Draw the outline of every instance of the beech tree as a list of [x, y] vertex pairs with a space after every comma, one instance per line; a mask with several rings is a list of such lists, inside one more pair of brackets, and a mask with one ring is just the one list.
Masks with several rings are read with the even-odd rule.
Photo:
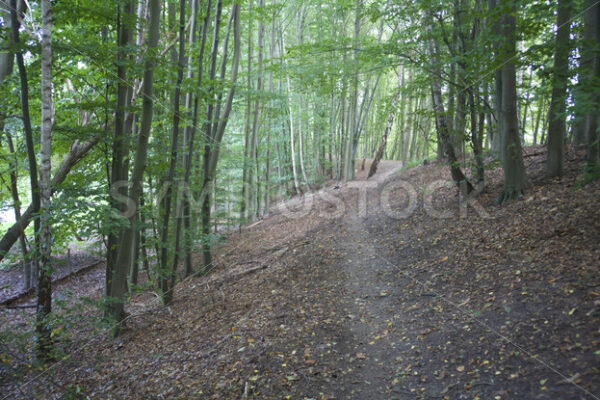
[[563, 159], [566, 117], [565, 113], [566, 109], [567, 85], [569, 77], [568, 73], [569, 55], [570, 49], [569, 44], [570, 26], [571, 4], [571, 0], [562, 0], [558, 2], [556, 46], [554, 61], [554, 68], [552, 88], [552, 97], [549, 114], [550, 118], [548, 133], [548, 156], [546, 170], [548, 177], [561, 176], [563, 173]]

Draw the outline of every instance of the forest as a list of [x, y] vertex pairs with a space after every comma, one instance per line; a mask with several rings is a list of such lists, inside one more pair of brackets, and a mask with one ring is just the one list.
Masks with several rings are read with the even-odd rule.
[[357, 398], [600, 398], [600, 363], [599, 222], [600, 1], [596, 0], [163, 0], [0, 0], [0, 398]]

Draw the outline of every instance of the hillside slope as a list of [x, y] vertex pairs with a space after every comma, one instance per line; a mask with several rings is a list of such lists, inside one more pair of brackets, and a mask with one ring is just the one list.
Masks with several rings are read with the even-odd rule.
[[462, 399], [592, 399], [599, 395], [600, 322], [600, 237], [600, 184], [576, 188], [582, 163], [582, 154], [569, 153], [565, 178], [549, 181], [543, 178], [544, 155], [540, 148], [527, 149], [526, 164], [533, 185], [526, 198], [497, 208], [490, 203], [500, 190], [501, 170], [490, 171], [488, 190], [466, 208], [453, 187], [443, 184], [450, 178], [446, 167], [438, 163], [396, 173], [398, 165], [383, 162], [374, 180], [360, 180], [288, 203], [269, 217], [228, 238], [214, 270], [206, 277], [187, 280], [178, 286], [171, 307], [152, 305], [147, 296], [133, 297], [127, 333], [116, 341], [95, 341], [23, 390], [49, 398], [77, 385], [91, 399], [154, 399], [177, 398], [228, 399]]

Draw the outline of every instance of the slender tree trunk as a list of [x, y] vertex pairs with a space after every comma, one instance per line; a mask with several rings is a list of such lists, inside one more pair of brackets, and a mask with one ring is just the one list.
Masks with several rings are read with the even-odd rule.
[[[490, 153], [496, 158], [501, 160], [503, 158], [503, 154], [501, 142], [503, 129], [503, 118], [501, 117], [502, 111], [503, 94], [502, 90], [503, 86], [502, 81], [502, 71], [499, 66], [495, 75], [495, 104], [497, 120], [496, 127], [488, 132], [492, 135], [489, 139], [490, 145]], [[492, 31], [494, 35], [500, 38], [502, 37], [501, 26], [500, 21], [488, 21], [492, 26]], [[488, 9], [491, 10], [496, 7], [499, 0], [488, 0]], [[498, 57], [501, 55], [500, 47], [497, 43], [494, 50], [494, 54]]]
[[[13, 74], [15, 54], [11, 49], [13, 48], [12, 25], [11, 10], [13, 9], [18, 15], [21, 9], [21, 1], [17, 2], [15, 0], [14, 7], [11, 0], [10, 4], [4, 0], [0, 5], [0, 15], [4, 22], [4, 26], [7, 31], [6, 36], [2, 44], [3, 46], [3, 50], [0, 54], [0, 83], [4, 83], [5, 79]], [[3, 112], [0, 117], [4, 118]]]
[[346, 159], [345, 172], [344, 177], [345, 181], [354, 179], [355, 175], [355, 149], [358, 138], [359, 123], [358, 118], [358, 87], [359, 83], [358, 64], [358, 45], [360, 38], [361, 18], [362, 0], [356, 0], [356, 4], [354, 28], [354, 36], [353, 40], [355, 49], [353, 56], [354, 67], [353, 81], [352, 79], [351, 107], [348, 111], [349, 121], [349, 130], [347, 134]]
[[[471, 119], [471, 140], [473, 145], [473, 149], [477, 172], [476, 177], [476, 186], [480, 191], [483, 187], [484, 183], [484, 169], [482, 145], [481, 140], [482, 136], [478, 135], [477, 115], [476, 110], [475, 97], [472, 89], [469, 89], [468, 93]], [[483, 118], [483, 114], [479, 114], [481, 120]], [[483, 125], [481, 125], [481, 133], [483, 130]]]
[[[34, 146], [29, 107], [28, 79], [23, 57], [22, 51], [18, 50], [15, 54], [20, 78], [20, 95], [23, 125], [25, 135], [30, 177], [30, 186], [32, 203], [30, 216], [38, 214], [41, 204], [38, 178], [36, 154]], [[34, 276], [34, 281], [38, 282], [39, 263], [39, 234], [41, 226], [39, 217], [34, 220], [35, 244], [35, 248], [32, 257], [32, 273]], [[11, 231], [10, 229], [0, 243], [0, 256], [4, 256], [20, 235], [26, 229], [26, 224], [21, 224], [13, 233], [13, 241], [10, 236]], [[19, 31], [20, 25], [18, 19], [18, 12], [16, 0], [10, 0], [11, 14], [12, 43], [19, 45]], [[4, 243], [7, 238], [10, 244]]]
[[215, 81], [216, 75], [219, 37], [221, 22], [222, 4], [222, 0], [217, 0], [215, 16], [215, 21], [211, 51], [209, 78], [210, 84], [209, 102], [207, 106], [206, 121], [204, 130], [206, 136], [204, 148], [203, 172], [202, 197], [201, 221], [202, 225], [203, 261], [204, 263], [203, 270], [207, 270], [212, 263], [211, 246], [209, 242], [210, 234], [210, 190], [209, 186], [211, 179], [209, 170], [210, 166], [211, 151], [213, 146], [212, 134], [211, 131], [213, 122]]
[[[10, 174], [10, 189], [13, 202], [13, 206], [15, 217], [15, 221], [21, 221], [21, 203], [18, 188], [17, 163], [17, 154], [16, 154], [11, 134], [8, 132], [4, 132], [7, 140], [11, 161], [9, 161]], [[25, 291], [31, 288], [33, 284], [31, 263], [30, 263], [27, 249], [26, 236], [24, 230], [19, 236], [20, 247], [23, 259], [23, 284]], [[0, 132], [4, 130], [4, 120], [3, 116], [0, 116]]]
[[[130, 271], [130, 275], [129, 279], [132, 286], [138, 284], [139, 264], [140, 259], [141, 239], [141, 234], [140, 229], [136, 229], [135, 233], [134, 244], [133, 256], [133, 260]], [[138, 218], [139, 220], [139, 213]]]
[[[183, 211], [185, 239], [184, 248], [184, 260], [186, 276], [190, 275], [193, 269], [192, 262], [192, 242], [191, 209], [189, 195], [188, 191], [188, 195], [184, 196], [184, 202]], [[207, 0], [206, 11], [202, 29], [202, 34], [200, 46], [200, 52], [198, 58], [198, 71], [197, 86], [202, 88], [204, 55], [210, 22], [212, 0]], [[197, 130], [199, 105], [199, 96], [196, 96], [194, 101], [192, 125], [190, 129], [189, 145], [187, 159], [185, 182], [187, 188], [190, 180], [192, 165], [192, 161], [195, 136]]]
[[388, 118], [386, 126], [380, 145], [368, 172], [368, 179], [376, 173], [378, 165], [384, 154], [388, 138], [392, 128], [395, 116], [397, 110], [398, 102], [402, 86], [402, 81], [399, 81], [398, 89], [397, 88], [393, 98], [390, 112]]
[[584, 29], [583, 36], [578, 45], [578, 49], [581, 54], [577, 78], [578, 82], [574, 90], [575, 112], [574, 125], [573, 146], [576, 147], [587, 144], [587, 138], [589, 123], [588, 115], [594, 107], [589, 91], [590, 87], [590, 78], [593, 74], [593, 70], [595, 57], [593, 49], [595, 45], [594, 29], [591, 23], [596, 10], [596, 5], [594, 1], [586, 1], [582, 3], [585, 10], [584, 15]]
[[285, 46], [284, 16], [282, 14], [281, 31], [281, 48], [280, 55], [284, 60], [286, 69], [287, 69], [286, 75], [288, 98], [286, 103], [289, 115], [289, 125], [290, 147], [291, 160], [294, 183], [294, 187], [296, 194], [301, 194], [298, 178], [296, 163], [295, 144], [295, 137], [292, 108], [290, 103], [292, 94], [291, 82], [289, 75], [289, 67], [287, 58], [284, 58]]
[[556, 47], [554, 61], [554, 72], [552, 90], [552, 98], [550, 108], [550, 120], [548, 132], [548, 138], [546, 168], [546, 177], [550, 177], [562, 176], [563, 172], [564, 143], [566, 120], [566, 106], [567, 88], [569, 76], [568, 66], [570, 49], [569, 45], [571, 4], [571, 0], [558, 0], [557, 26]]
[[[587, 117], [587, 179], [598, 179], [600, 176], [600, 161], [599, 154], [600, 152], [598, 119], [599, 115], [600, 95], [597, 90], [597, 85], [590, 84], [590, 88], [596, 88], [591, 91], [589, 101], [591, 105], [588, 112]], [[587, 50], [591, 52], [591, 64], [585, 80], [591, 83], [600, 81], [600, 51], [597, 49], [600, 45], [600, 4], [593, 0], [588, 0], [588, 6], [585, 17], [586, 31], [586, 36], [591, 49]]]
[[[18, 191], [18, 187], [17, 164], [18, 160], [13, 141], [10, 132], [6, 131], [5, 134], [10, 154], [9, 169], [10, 167], [10, 190], [14, 205], [15, 221], [21, 221], [21, 203]], [[19, 234], [20, 247], [23, 258], [23, 268], [24, 288], [27, 290], [31, 288], [33, 284], [32, 273], [32, 265], [29, 260], [25, 232], [23, 231]], [[15, 53], [7, 50], [0, 53], [0, 84], [4, 83], [5, 79], [13, 74]], [[5, 48], [9, 49], [13, 47], [12, 34], [12, 25], [11, 14], [8, 9], [1, 8], [0, 13], [5, 23], [8, 33], [4, 42]], [[0, 132], [4, 131], [6, 117], [4, 112], [0, 112]], [[20, 8], [22, 4], [17, 4], [17, 12]]]
[[[402, 165], [406, 165], [408, 160], [410, 139], [411, 135], [412, 122], [413, 116], [413, 96], [409, 96], [408, 105], [408, 109], [406, 119], [406, 125], [404, 126], [403, 133], [404, 140], [402, 144]], [[412, 69], [409, 69], [408, 78], [408, 83], [412, 83], [414, 74]]]
[[537, 145], [537, 139], [539, 130], [540, 122], [541, 117], [544, 111], [544, 107], [543, 107], [545, 102], [543, 97], [540, 97], [540, 99], [538, 102], [538, 111], [536, 116], [533, 134], [533, 146]]
[[[467, 194], [473, 191], [473, 187], [461, 170], [453, 147], [450, 141], [450, 132], [448, 126], [448, 117], [444, 109], [440, 78], [441, 74], [439, 58], [440, 53], [438, 43], [431, 39], [428, 44], [429, 55], [431, 59], [433, 66], [431, 74], [432, 90], [432, 101], [434, 110], [436, 114], [439, 136], [445, 151], [446, 157], [449, 163], [452, 179], [460, 190], [464, 185]], [[429, 26], [433, 26], [433, 16], [429, 10]]]
[[[260, 122], [259, 118], [262, 106], [259, 95], [254, 104], [251, 141], [251, 150], [252, 166], [250, 176], [250, 185], [254, 186], [253, 178], [254, 171], [256, 174], [256, 179], [257, 179], [255, 187], [258, 194], [259, 190], [259, 180], [260, 176], [257, 150], [258, 138], [258, 131]], [[264, 48], [264, 40], [265, 28], [263, 23], [259, 20], [258, 29], [258, 44], [259, 48], [258, 57], [258, 65], [257, 92], [260, 94], [264, 89], [264, 74], [263, 70]], [[252, 196], [251, 199], [255, 197], [256, 199], [256, 207], [254, 207], [254, 211], [257, 217], [259, 212], [258, 196]], [[264, 0], [259, 0], [259, 6], [262, 11], [264, 5]], [[254, 201], [250, 201], [251, 205]]]
[[402, 155], [402, 146], [404, 134], [404, 127], [405, 117], [404, 113], [405, 107], [406, 96], [404, 93], [405, 69], [403, 65], [400, 68], [400, 76], [399, 76], [401, 92], [400, 95], [400, 110], [398, 129], [394, 146], [394, 149], [391, 158], [394, 159], [397, 153], [398, 155], [397, 159], [401, 159]]
[[[190, 212], [189, 199], [190, 191], [189, 184], [189, 180], [191, 173], [193, 153], [193, 142], [195, 138], [195, 127], [191, 123], [193, 116], [193, 100], [194, 96], [192, 90], [187, 90], [185, 97], [185, 117], [186, 124], [184, 128], [182, 165], [184, 172], [184, 178], [177, 190], [177, 196], [176, 217], [177, 219], [175, 237], [176, 243], [179, 244], [181, 240], [181, 233], [183, 226], [187, 220], [187, 216]], [[200, 0], [191, 0], [191, 22], [189, 40], [189, 48], [193, 49], [197, 40], [197, 23], [198, 11]], [[187, 226], [184, 231], [183, 244], [183, 253], [185, 276], [189, 276], [192, 272], [191, 257], [189, 266], [187, 260], [188, 239], [190, 239], [190, 231]], [[187, 61], [187, 72], [186, 76], [187, 80], [191, 82], [194, 76], [193, 54], [190, 50]], [[172, 269], [176, 269], [176, 264], [179, 260], [179, 248], [177, 248], [174, 257]]]
[[[271, 138], [272, 122], [271, 113], [273, 112], [274, 104], [273, 100], [270, 100], [269, 105], [269, 125], [267, 133], [267, 141], [266, 145], [267, 149], [266, 157], [265, 180], [264, 207], [264, 213], [266, 216], [269, 212], [271, 190], [270, 185]], [[270, 57], [271, 60], [275, 60], [275, 17], [273, 16], [271, 27]], [[273, 72], [271, 71], [269, 75], [269, 93], [274, 93], [274, 89]], [[276, 0], [273, 0], [273, 5]]]
[[502, 112], [500, 116], [502, 129], [502, 145], [504, 180], [503, 191], [496, 201], [502, 203], [511, 199], [522, 197], [529, 184], [527, 178], [522, 155], [522, 150], [518, 127], [516, 81], [516, 72], [514, 58], [516, 44], [515, 35], [516, 27], [515, 16], [510, 12], [501, 17], [502, 37], [505, 41], [503, 54], [504, 58], [501, 71], [502, 93]]
[[[125, 127], [125, 113], [127, 92], [129, 87], [127, 79], [127, 69], [125, 51], [130, 35], [130, 30], [126, 21], [133, 11], [134, 1], [129, 1], [117, 10], [117, 42], [118, 46], [117, 59], [117, 87], [114, 130], [110, 184], [111, 190], [123, 197], [127, 195], [127, 187], [122, 183], [128, 179], [125, 163], [128, 158], [130, 137]], [[105, 292], [106, 297], [111, 297], [111, 284], [118, 248], [118, 233], [111, 230], [108, 234], [107, 240], [106, 259]], [[124, 203], [116, 200], [116, 196], [110, 196], [111, 207], [122, 213], [124, 209]]]
[[248, 6], [249, 10], [248, 39], [248, 43], [247, 82], [247, 88], [244, 133], [245, 131], [244, 144], [244, 153], [243, 166], [242, 187], [240, 213], [240, 217], [243, 219], [247, 218], [247, 209], [251, 208], [252, 190], [253, 179], [251, 178], [252, 174], [252, 169], [250, 165], [250, 158], [252, 154], [251, 147], [251, 131], [252, 81], [253, 47], [254, 42], [252, 17], [254, 0], [249, 0]]
[[53, 110], [52, 83], [52, 9], [50, 0], [41, 0], [42, 22], [41, 65], [41, 100], [42, 104], [41, 119], [40, 173], [39, 187], [40, 191], [41, 230], [39, 247], [41, 264], [38, 278], [36, 318], [37, 348], [38, 358], [46, 361], [55, 358], [51, 353], [52, 344], [51, 331], [48, 320], [52, 307], [52, 287], [51, 283], [52, 269], [51, 264], [52, 236], [50, 222], [51, 211], [50, 209], [52, 192], [51, 187], [51, 157]]
[[179, 148], [178, 142], [179, 138], [180, 110], [181, 86], [183, 79], [185, 59], [185, 14], [186, 4], [185, 0], [179, 0], [180, 4], [179, 11], [179, 47], [176, 59], [177, 61], [177, 80], [175, 86], [173, 97], [173, 122], [171, 138], [170, 159], [169, 168], [166, 180], [167, 187], [164, 199], [164, 210], [161, 228], [161, 245], [160, 268], [162, 299], [164, 304], [168, 304], [172, 301], [173, 293], [170, 283], [175, 272], [177, 265], [172, 265], [170, 271], [168, 267], [169, 245], [169, 227], [171, 211], [171, 205], [173, 198], [173, 188]]
[[127, 289], [127, 275], [129, 266], [131, 262], [132, 248], [137, 211], [137, 207], [142, 190], [143, 178], [146, 163], [149, 137], [153, 118], [154, 80], [154, 69], [156, 61], [153, 53], [158, 44], [159, 37], [161, 0], [149, 0], [150, 16], [148, 23], [148, 51], [145, 58], [142, 91], [143, 100], [141, 125], [137, 143], [133, 170], [130, 181], [132, 185], [129, 194], [129, 199], [134, 206], [128, 212], [129, 226], [120, 231], [120, 246], [117, 257], [111, 287], [110, 315], [117, 324], [113, 333], [116, 337], [121, 331], [125, 316], [124, 306]]
[[[222, 140], [232, 107], [238, 72], [241, 46], [240, 31], [240, 4], [236, 2], [232, 7], [231, 15], [234, 28], [234, 52], [230, 80], [231, 86], [228, 91], [223, 112], [220, 112], [220, 100], [222, 93], [218, 96], [219, 102], [214, 122], [212, 112], [209, 108], [207, 123], [213, 126], [207, 130], [209, 134], [209, 144], [205, 148], [203, 192], [202, 207], [202, 220], [203, 234], [205, 238], [203, 246], [204, 264], [205, 273], [212, 263], [211, 245], [206, 239], [210, 233], [210, 193], [214, 188], [215, 173], [219, 157], [220, 144]], [[222, 2], [218, 0], [217, 5], [217, 12], [215, 16], [215, 33], [213, 43], [213, 50], [210, 74], [214, 80], [216, 64], [216, 54], [218, 50], [218, 39]], [[224, 80], [227, 55], [227, 38], [225, 42], [221, 67], [221, 80]]]
[[421, 117], [420, 114], [420, 109], [423, 100], [420, 96], [420, 89], [417, 92], [417, 98], [415, 102], [415, 106], [413, 118], [411, 142], [409, 152], [410, 160], [414, 160], [416, 153], [417, 141], [419, 134], [419, 129]]

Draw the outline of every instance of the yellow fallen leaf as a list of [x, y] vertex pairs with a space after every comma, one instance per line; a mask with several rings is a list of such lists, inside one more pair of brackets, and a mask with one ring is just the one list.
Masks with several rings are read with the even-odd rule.
[[458, 372], [463, 372], [465, 370], [465, 366], [459, 366], [456, 368]]

